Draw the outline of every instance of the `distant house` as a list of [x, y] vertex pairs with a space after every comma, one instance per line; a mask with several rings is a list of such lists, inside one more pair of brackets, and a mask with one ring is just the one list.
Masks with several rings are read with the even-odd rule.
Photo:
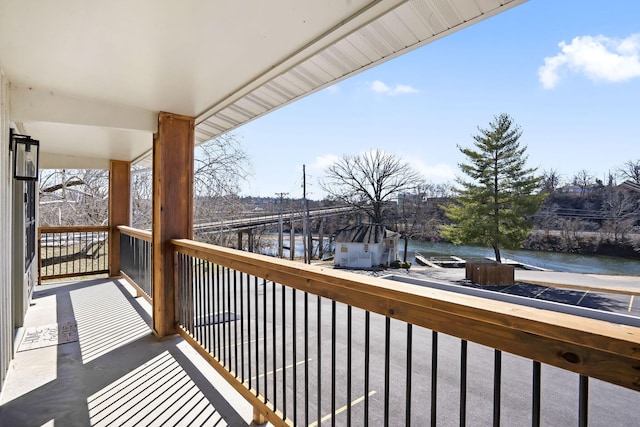
[[337, 231], [335, 235], [335, 249], [334, 264], [337, 267], [348, 268], [359, 268], [366, 269], [389, 264], [398, 258], [398, 249], [399, 233], [388, 230], [381, 225], [360, 225], [356, 226], [351, 226]]
[[631, 193], [640, 193], [640, 184], [630, 180], [628, 180], [617, 186], [621, 189], [625, 190]]

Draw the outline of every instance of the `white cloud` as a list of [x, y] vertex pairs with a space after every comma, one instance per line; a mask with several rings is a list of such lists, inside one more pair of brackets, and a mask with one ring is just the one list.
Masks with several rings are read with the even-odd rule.
[[574, 73], [582, 74], [593, 81], [618, 82], [626, 81], [640, 76], [640, 34], [634, 34], [624, 39], [615, 39], [602, 36], [581, 36], [575, 38], [568, 44], [562, 41], [559, 45], [561, 52], [554, 56], [544, 58], [544, 65], [539, 68], [538, 73], [540, 81], [545, 89], [553, 89], [558, 83], [560, 79], [560, 74], [565, 68]]
[[444, 183], [451, 182], [455, 179], [457, 170], [449, 164], [441, 163], [433, 165], [426, 164], [420, 159], [413, 157], [409, 159], [409, 165], [417, 171], [428, 181], [436, 183]]
[[320, 156], [316, 157], [315, 161], [307, 166], [308, 170], [318, 176], [324, 175], [326, 169], [330, 166], [336, 163], [341, 157], [334, 154], [327, 154]]
[[397, 84], [393, 89], [381, 81], [377, 80], [371, 84], [370, 89], [377, 93], [384, 94], [392, 96], [402, 94], [419, 93], [419, 90], [409, 85]]

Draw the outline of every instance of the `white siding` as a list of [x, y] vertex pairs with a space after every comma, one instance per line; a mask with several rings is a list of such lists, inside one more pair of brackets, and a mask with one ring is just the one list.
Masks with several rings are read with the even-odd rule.
[[12, 311], [12, 253], [11, 249], [12, 235], [11, 219], [12, 215], [12, 179], [9, 164], [9, 112], [8, 81], [0, 69], [0, 390], [2, 389], [9, 365], [12, 358], [14, 330]]

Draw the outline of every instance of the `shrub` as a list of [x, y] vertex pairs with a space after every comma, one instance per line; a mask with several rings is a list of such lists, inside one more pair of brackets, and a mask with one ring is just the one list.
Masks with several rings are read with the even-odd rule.
[[396, 260], [391, 263], [391, 268], [397, 268], [395, 269], [401, 268], [408, 269], [410, 268], [412, 264], [409, 261], [405, 262], [400, 260]]

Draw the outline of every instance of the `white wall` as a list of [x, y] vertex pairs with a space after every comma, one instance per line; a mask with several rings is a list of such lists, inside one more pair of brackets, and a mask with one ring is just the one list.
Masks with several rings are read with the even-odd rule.
[[9, 93], [8, 81], [0, 68], [0, 391], [2, 388], [13, 353], [14, 326], [12, 312], [12, 253], [11, 249], [12, 241], [12, 178], [10, 170], [9, 143]]
[[376, 244], [369, 244], [369, 250], [365, 252], [363, 243], [349, 242], [336, 243], [334, 259], [334, 265], [341, 267], [352, 268], [371, 268], [374, 262], [372, 256], [377, 251]]

